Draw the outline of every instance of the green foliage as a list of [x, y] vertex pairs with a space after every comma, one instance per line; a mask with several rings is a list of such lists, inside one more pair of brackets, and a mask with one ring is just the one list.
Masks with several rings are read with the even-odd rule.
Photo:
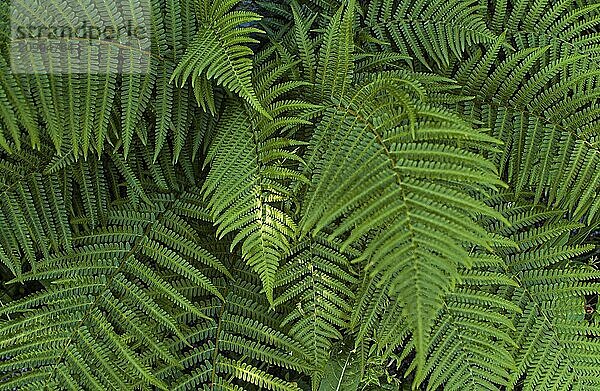
[[[44, 72], [18, 73], [10, 65], [10, 6], [0, 5], [0, 390], [282, 390], [286, 391], [449, 390], [595, 390], [600, 388], [600, 325], [597, 314], [600, 275], [596, 263], [600, 214], [599, 105], [600, 5], [588, 0], [278, 0], [149, 0], [149, 67], [138, 73], [131, 59], [119, 56], [115, 41], [104, 42], [110, 54], [104, 69], [91, 55], [83, 60], [85, 72], [77, 71], [73, 54], [52, 55], [46, 64], [23, 62]], [[87, 14], [117, 25], [140, 5], [135, 2], [81, 1], [74, 4], [59, 0], [35, 5], [23, 18], [48, 28], [57, 12], [74, 26]], [[119, 64], [122, 73], [111, 72], [109, 65]]]
[[357, 255], [357, 252], [341, 252], [339, 243], [328, 239], [323, 234], [313, 238], [308, 238], [299, 243], [292, 251], [289, 260], [279, 271], [278, 284], [283, 288], [275, 303], [295, 303], [295, 307], [286, 315], [282, 325], [289, 325], [289, 333], [310, 348], [309, 358], [315, 369], [312, 375], [318, 385], [328, 361], [334, 343], [343, 340], [342, 330], [348, 327], [350, 314], [352, 310], [351, 304], [356, 296], [351, 287], [357, 283], [357, 279], [350, 271], [349, 259]]
[[456, 1], [434, 0], [408, 0], [404, 1], [390, 0], [375, 0], [368, 3], [366, 19], [369, 28], [376, 38], [389, 45], [393, 45], [398, 52], [410, 55], [413, 61], [417, 61], [431, 70], [432, 66], [443, 67], [448, 66], [452, 58], [460, 59], [465, 51], [476, 44], [488, 44], [496, 41], [496, 36], [486, 23], [486, 10], [480, 1], [472, 0]]

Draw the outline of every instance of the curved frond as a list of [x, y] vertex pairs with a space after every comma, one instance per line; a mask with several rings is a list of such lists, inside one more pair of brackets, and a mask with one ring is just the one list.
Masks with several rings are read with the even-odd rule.
[[436, 0], [432, 1], [414, 0], [375, 0], [369, 2], [367, 14], [365, 19], [370, 29], [378, 39], [388, 44], [394, 45], [394, 49], [400, 53], [410, 55], [416, 61], [431, 69], [434, 65], [440, 68], [448, 65], [452, 57], [461, 58], [468, 48], [478, 44], [489, 44], [495, 42], [497, 37], [489, 28], [486, 23], [485, 8], [476, 0]]
[[422, 104], [409, 88], [413, 81], [379, 78], [357, 89], [353, 96], [343, 97], [337, 104], [327, 109], [311, 141], [308, 166], [314, 165], [314, 174], [303, 204], [304, 215], [301, 224], [303, 234], [314, 234], [330, 224], [338, 223], [331, 237], [345, 237], [345, 246], [367, 237], [369, 241], [360, 258], [365, 259], [372, 274], [382, 273], [382, 280], [404, 303], [422, 365], [427, 337], [434, 318], [443, 303], [442, 297], [457, 278], [457, 266], [470, 264], [468, 251], [463, 244], [488, 246], [490, 239], [481, 227], [469, 220], [477, 206], [477, 213], [496, 214], [471, 197], [466, 189], [490, 189], [502, 184], [496, 177], [493, 164], [476, 154], [460, 148], [460, 142], [485, 144], [495, 141], [491, 137], [476, 131], [449, 112]]
[[9, 389], [35, 375], [40, 388], [56, 388], [66, 374], [77, 389], [89, 384], [106, 389], [129, 389], [139, 383], [155, 386], [160, 389], [168, 389], [167, 384], [157, 377], [153, 368], [159, 363], [177, 363], [177, 358], [159, 335], [173, 335], [185, 342], [185, 337], [175, 317], [178, 307], [203, 318], [207, 316], [171, 280], [174, 275], [217, 297], [222, 297], [220, 290], [200, 269], [208, 265], [224, 270], [217, 258], [199, 247], [186, 233], [191, 228], [168, 208], [177, 200], [170, 200], [155, 210], [140, 211], [114, 210], [108, 214], [106, 227], [73, 238], [73, 250], [53, 253], [38, 262], [35, 270], [17, 277], [13, 282], [37, 281], [48, 284], [46, 288], [0, 308], [0, 313], [10, 318], [0, 326], [2, 365], [2, 371], [11, 375], [3, 377], [0, 389]]
[[[222, 85], [236, 93], [250, 103], [255, 109], [268, 116], [268, 112], [264, 109], [257, 97], [252, 84], [252, 51], [248, 45], [258, 43], [256, 39], [249, 36], [262, 31], [254, 27], [241, 27], [261, 19], [258, 15], [252, 12], [236, 10], [231, 10], [239, 1], [216, 2], [208, 0], [203, 0], [198, 7], [197, 14], [199, 24], [196, 38], [190, 44], [186, 53], [177, 65], [171, 78], [177, 80], [182, 84], [191, 76], [191, 84], [197, 88], [210, 89], [209, 85], [201, 80], [215, 80], [217, 84]], [[201, 97], [199, 101], [203, 106], [211, 99], [206, 97], [210, 92], [201, 90], [197, 95]]]

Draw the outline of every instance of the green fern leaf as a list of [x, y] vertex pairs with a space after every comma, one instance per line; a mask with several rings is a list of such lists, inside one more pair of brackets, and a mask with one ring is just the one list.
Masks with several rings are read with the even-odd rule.
[[[230, 10], [240, 1], [215, 2], [204, 0], [198, 8], [199, 26], [197, 36], [189, 46], [186, 53], [176, 67], [171, 78], [177, 80], [182, 84], [191, 76], [191, 84], [195, 85], [205, 78], [209, 80], [213, 79], [219, 84], [238, 94], [247, 101], [257, 110], [269, 118], [268, 113], [263, 107], [257, 97], [251, 82], [252, 66], [252, 51], [247, 45], [259, 42], [248, 35], [262, 31], [253, 27], [238, 27], [242, 24], [255, 22], [261, 18], [252, 12]], [[207, 102], [207, 96], [202, 96], [200, 102]]]

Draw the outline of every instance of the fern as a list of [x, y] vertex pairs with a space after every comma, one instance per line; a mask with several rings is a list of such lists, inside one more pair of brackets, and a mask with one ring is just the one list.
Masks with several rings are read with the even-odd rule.
[[[594, 174], [597, 161], [597, 152], [590, 138], [594, 135], [580, 126], [585, 122], [593, 120], [593, 92], [585, 89], [587, 84], [596, 77], [593, 70], [582, 70], [575, 79], [565, 79], [558, 82], [553, 81], [560, 73], [578, 65], [580, 57], [575, 55], [567, 55], [558, 60], [549, 62], [546, 58], [548, 47], [535, 47], [521, 50], [508, 56], [504, 62], [494, 61], [499, 55], [500, 48], [498, 44], [476, 62], [459, 70], [456, 78], [465, 84], [465, 94], [478, 94], [475, 102], [464, 103], [462, 110], [496, 131], [495, 135], [505, 141], [506, 149], [495, 156], [495, 160], [517, 191], [531, 188], [535, 189], [537, 200], [541, 199], [543, 191], [549, 191], [548, 198], [555, 206], [567, 208], [575, 212], [578, 217], [587, 217], [590, 222], [597, 208], [592, 199], [598, 184]], [[582, 92], [574, 93], [573, 98], [563, 99], [569, 91], [575, 91], [584, 88]], [[484, 79], [470, 77], [474, 74], [490, 75]], [[569, 164], [578, 170], [568, 170], [564, 164]], [[553, 83], [553, 88], [543, 89], [547, 83]], [[511, 85], [502, 81], [507, 77], [511, 80]], [[570, 193], [569, 189], [577, 189], [577, 193]], [[495, 69], [490, 70], [490, 65], [495, 63]], [[573, 194], [583, 194], [575, 198]]]
[[[126, 387], [140, 382], [166, 389], [166, 385], [152, 374], [144, 356], [149, 355], [150, 363], [157, 359], [169, 362], [176, 360], [163, 343], [158, 343], [151, 334], [158, 326], [183, 338], [182, 333], [173, 316], [173, 307], [177, 306], [201, 316], [202, 312], [184, 295], [164, 277], [170, 272], [219, 297], [223, 297], [212, 281], [193, 265], [205, 264], [225, 272], [224, 266], [213, 256], [186, 238], [189, 228], [182, 218], [168, 209], [169, 204], [178, 204], [177, 199], [161, 201], [157, 210], [138, 211], [114, 210], [107, 217], [108, 225], [99, 230], [73, 238], [73, 250], [53, 253], [38, 262], [34, 271], [19, 276], [11, 282], [39, 281], [52, 283], [47, 288], [2, 308], [2, 313], [16, 319], [4, 323], [2, 328], [4, 367], [8, 368], [24, 359], [31, 363], [21, 379], [12, 378], [3, 385], [8, 389], [17, 384], [26, 384], [34, 377], [39, 387], [55, 387], [66, 374], [73, 384], [83, 384], [87, 381], [108, 387]], [[96, 378], [92, 368], [101, 362], [112, 379]], [[43, 356], [51, 346], [54, 350], [53, 356], [39, 359], [28, 350], [33, 349]], [[32, 316], [34, 308], [40, 310]], [[138, 351], [143, 346], [149, 348]]]
[[376, 37], [387, 45], [393, 44], [398, 52], [411, 55], [414, 61], [418, 61], [431, 70], [432, 66], [443, 67], [449, 65], [451, 57], [461, 58], [463, 53], [470, 47], [483, 43], [490, 43], [496, 41], [496, 36], [486, 24], [485, 19], [485, 11], [479, 2], [470, 0], [446, 1], [398, 0], [378, 0], [369, 2], [366, 21]]
[[[199, 27], [196, 39], [190, 43], [186, 53], [178, 64], [171, 79], [187, 80], [192, 75], [192, 85], [201, 88], [211, 90], [210, 84], [203, 82], [196, 86], [197, 80], [214, 79], [218, 84], [226, 87], [237, 93], [254, 107], [268, 117], [270, 115], [263, 108], [254, 91], [251, 80], [252, 68], [252, 60], [248, 57], [253, 54], [247, 45], [259, 42], [248, 35], [261, 32], [253, 27], [235, 27], [241, 24], [253, 22], [260, 19], [259, 15], [251, 12], [231, 10], [239, 1], [214, 2], [203, 0], [198, 8]], [[199, 102], [203, 107], [211, 105], [208, 91], [199, 91], [197, 96], [202, 96]]]
[[499, 390], [508, 385], [511, 375], [517, 369], [510, 351], [515, 345], [513, 334], [514, 327], [511, 321], [512, 315], [520, 312], [520, 308], [511, 301], [488, 291], [509, 289], [518, 285], [510, 276], [500, 272], [490, 271], [495, 268], [504, 267], [503, 260], [489, 256], [475, 261], [474, 268], [461, 274], [462, 284], [456, 290], [447, 296], [444, 311], [436, 321], [428, 358], [429, 364], [424, 372], [430, 372], [426, 389], [435, 389], [443, 385], [444, 389], [453, 390], [472, 389]]
[[[186, 334], [186, 339], [194, 348], [188, 347], [180, 341], [174, 341], [173, 347], [181, 351], [183, 355], [180, 363], [181, 369], [174, 366], [166, 367], [159, 372], [174, 379], [173, 390], [184, 390], [209, 389], [216, 387], [236, 389], [236, 384], [243, 384], [245, 389], [253, 384], [258, 387], [274, 390], [290, 391], [300, 389], [297, 385], [279, 376], [275, 368], [281, 368], [292, 373], [296, 371], [308, 371], [310, 367], [305, 359], [308, 353], [304, 346], [280, 331], [278, 322], [281, 318], [281, 314], [269, 310], [269, 305], [255, 280], [245, 276], [244, 265], [241, 270], [235, 274], [234, 280], [222, 281], [226, 295], [222, 302], [214, 298], [206, 298], [198, 304], [209, 318], [205, 320], [188, 312], [179, 314], [177, 319], [189, 325], [189, 329]], [[188, 284], [180, 287], [193, 292], [197, 291], [197, 287]], [[261, 368], [265, 363], [269, 364], [267, 368]]]
[[358, 282], [347, 261], [353, 255], [341, 252], [339, 243], [328, 241], [326, 235], [320, 235], [315, 238], [306, 239], [292, 250], [291, 259], [279, 272], [277, 284], [283, 288], [275, 303], [295, 302], [295, 308], [287, 314], [281, 325], [289, 327], [289, 333], [302, 342], [310, 353], [310, 357], [313, 368], [313, 384], [318, 385], [325, 374], [334, 342], [342, 340], [343, 336], [340, 330], [348, 328], [354, 293], [350, 288]]
[[[595, 359], [600, 345], [592, 339], [598, 332], [585, 318], [584, 305], [584, 295], [596, 294], [599, 288], [597, 284], [598, 272], [591, 268], [568, 261], [592, 249], [590, 245], [568, 245], [564, 240], [572, 226], [567, 222], [561, 221], [560, 214], [540, 208], [533, 208], [525, 203], [517, 203], [505, 212], [513, 227], [503, 229], [503, 235], [513, 238], [517, 246], [504, 254], [507, 264], [507, 271], [519, 285], [502, 291], [504, 296], [519, 306], [521, 310], [512, 318], [515, 329], [513, 336], [514, 344], [513, 353], [517, 369], [511, 376], [511, 389], [519, 382], [526, 391], [570, 384], [580, 389], [591, 388], [598, 383], [585, 375], [595, 366]], [[581, 350], [581, 345], [585, 346], [585, 355]], [[498, 208], [504, 208], [502, 203]]]
[[[407, 301], [409, 321], [417, 339], [417, 352], [422, 355], [432, 321], [442, 304], [441, 297], [457, 277], [456, 269], [460, 261], [469, 264], [467, 251], [463, 247], [462, 241], [487, 246], [489, 239], [476, 225], [465, 223], [473, 200], [464, 209], [457, 203], [451, 203], [450, 199], [468, 199], [469, 195], [457, 189], [458, 183], [492, 187], [501, 184], [495, 178], [490, 164], [480, 157], [463, 153], [453, 143], [460, 140], [486, 142], [494, 140], [483, 134], [475, 132], [467, 125], [442, 110], [413, 103], [410, 90], [403, 92], [401, 85], [410, 81], [382, 79], [367, 84], [336, 107], [330, 108], [317, 128], [311, 145], [312, 155], [320, 159], [305, 201], [307, 213], [303, 216], [303, 231], [314, 229], [316, 233], [323, 227], [333, 223], [343, 214], [347, 217], [333, 232], [332, 236], [347, 234], [346, 245], [373, 233], [361, 256], [368, 261], [372, 273], [382, 273], [392, 292], [411, 300]], [[491, 213], [482, 206], [480, 213]], [[438, 183], [428, 185], [430, 179]]]
[[294, 165], [303, 161], [289, 149], [303, 144], [285, 136], [281, 133], [287, 128], [310, 123], [300, 117], [293, 117], [294, 112], [312, 107], [308, 104], [298, 101], [277, 99], [283, 94], [302, 85], [293, 81], [273, 84], [290, 66], [266, 66], [256, 75], [259, 94], [274, 120], [254, 116], [238, 102], [228, 102], [226, 111], [221, 114], [218, 126], [220, 130], [215, 136], [209, 149], [205, 163], [211, 166], [202, 189], [205, 197], [209, 196], [208, 204], [221, 236], [233, 231], [238, 232], [231, 245], [242, 242], [242, 254], [246, 260], [260, 276], [268, 298], [272, 301], [275, 275], [280, 259], [289, 249], [290, 241], [297, 233], [296, 223], [288, 211], [281, 207], [292, 200], [289, 185], [290, 180], [305, 180]]
[[[130, 2], [0, 1], [0, 384], [0, 390], [282, 390], [286, 391], [455, 390], [594, 390], [599, 388], [598, 251], [600, 175], [598, 162], [600, 6], [592, 0], [279, 0], [154, 0]], [[140, 41], [64, 37], [64, 44], [80, 45], [80, 52], [49, 51], [45, 57], [15, 48], [16, 27], [81, 27], [83, 21], [97, 27], [144, 26], [146, 34]], [[49, 43], [44, 35], [24, 40]]]

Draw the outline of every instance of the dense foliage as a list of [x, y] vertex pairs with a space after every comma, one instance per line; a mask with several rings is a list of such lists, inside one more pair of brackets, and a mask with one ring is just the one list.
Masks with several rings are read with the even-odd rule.
[[[596, 0], [295, 0], [264, 1], [212, 0], [151, 0], [151, 70], [146, 73], [108, 73], [90, 66], [90, 72], [14, 73], [9, 66], [9, 2], [0, 4], [0, 390], [297, 390], [330, 391], [385, 390], [600, 390], [600, 323], [595, 313], [600, 278], [595, 255], [600, 218], [600, 6]], [[120, 12], [99, 1], [39, 2], [46, 11], [67, 13], [73, 3], [94, 12]]]

